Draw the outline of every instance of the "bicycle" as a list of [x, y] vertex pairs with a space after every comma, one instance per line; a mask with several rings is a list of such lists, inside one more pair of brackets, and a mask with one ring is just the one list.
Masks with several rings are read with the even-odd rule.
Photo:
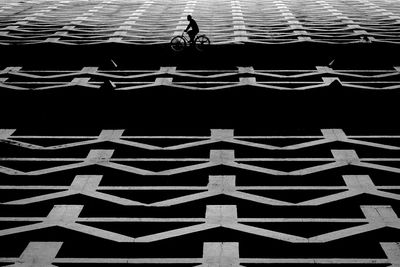
[[[170, 44], [171, 47], [173, 51], [179, 52], [186, 48], [190, 42], [183, 32], [182, 35], [175, 36], [175, 37], [171, 39]], [[203, 34], [204, 35], [198, 35], [195, 39], [194, 43], [195, 41], [194, 47], [195, 45], [196, 50], [200, 51], [200, 52], [205, 50], [210, 44], [210, 40], [207, 36]]]

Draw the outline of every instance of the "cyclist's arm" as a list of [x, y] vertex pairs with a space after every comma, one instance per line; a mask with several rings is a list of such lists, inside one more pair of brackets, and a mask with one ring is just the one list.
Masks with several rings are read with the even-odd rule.
[[191, 26], [191, 23], [189, 23], [189, 24], [185, 30], [186, 33]]

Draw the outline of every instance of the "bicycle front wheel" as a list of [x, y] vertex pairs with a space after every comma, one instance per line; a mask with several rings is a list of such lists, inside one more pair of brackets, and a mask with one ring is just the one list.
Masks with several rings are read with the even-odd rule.
[[178, 52], [182, 51], [185, 47], [186, 46], [186, 42], [184, 38], [180, 36], [176, 36], [170, 41], [170, 45], [172, 49], [173, 50], [177, 52]]
[[201, 35], [197, 37], [195, 41], [195, 46], [198, 51], [203, 51], [210, 45], [210, 41], [209, 38], [204, 35]]

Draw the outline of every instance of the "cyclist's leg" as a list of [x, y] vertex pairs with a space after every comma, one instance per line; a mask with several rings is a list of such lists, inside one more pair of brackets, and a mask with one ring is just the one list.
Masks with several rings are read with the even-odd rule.
[[194, 34], [193, 30], [190, 30], [187, 32], [190, 38], [190, 43], [191, 45], [194, 44], [195, 32]]
[[197, 35], [198, 35], [199, 31], [193, 31], [193, 44], [195, 44], [195, 40]]

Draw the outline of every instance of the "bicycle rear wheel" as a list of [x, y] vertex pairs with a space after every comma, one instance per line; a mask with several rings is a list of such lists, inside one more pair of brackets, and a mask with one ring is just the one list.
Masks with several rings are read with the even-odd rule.
[[198, 51], [204, 51], [210, 45], [210, 41], [208, 37], [204, 35], [201, 35], [197, 37], [195, 41], [195, 46]]
[[186, 46], [186, 42], [184, 38], [180, 36], [176, 36], [170, 41], [170, 45], [172, 49], [173, 50], [177, 52], [178, 52], [182, 51], [185, 47]]

